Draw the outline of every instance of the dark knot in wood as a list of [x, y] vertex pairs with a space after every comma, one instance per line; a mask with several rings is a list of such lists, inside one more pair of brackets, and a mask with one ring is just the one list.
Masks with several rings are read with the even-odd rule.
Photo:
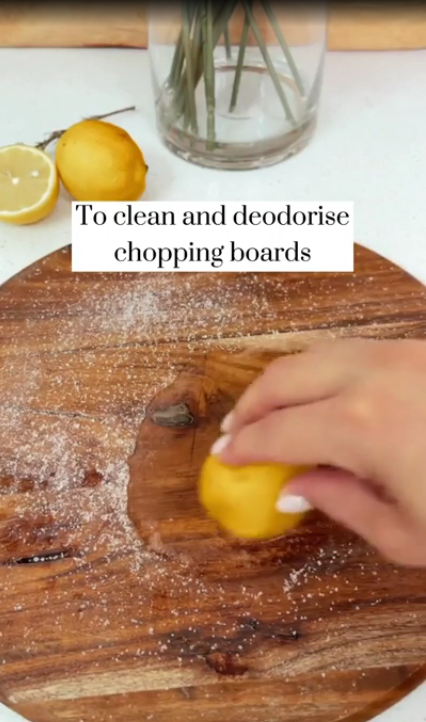
[[214, 652], [205, 656], [206, 663], [219, 675], [232, 676], [242, 676], [248, 671], [248, 667], [242, 663], [239, 659], [229, 653], [219, 652]]
[[193, 426], [195, 422], [195, 418], [186, 403], [179, 403], [153, 412], [150, 418], [153, 423], [163, 427], [188, 427]]

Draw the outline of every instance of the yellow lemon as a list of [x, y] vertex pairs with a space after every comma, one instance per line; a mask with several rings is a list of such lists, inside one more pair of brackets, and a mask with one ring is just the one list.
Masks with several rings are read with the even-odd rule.
[[308, 469], [304, 467], [298, 467], [281, 464], [258, 464], [238, 467], [223, 464], [216, 456], [209, 455], [204, 463], [199, 480], [199, 498], [202, 505], [209, 514], [213, 518], [225, 529], [236, 537], [248, 539], [268, 539], [283, 535], [289, 529], [296, 526], [305, 515], [304, 513], [284, 514], [277, 511], [275, 505], [281, 491], [295, 476]]
[[137, 201], [145, 190], [147, 167], [141, 150], [131, 137], [124, 129], [107, 122], [96, 120], [85, 120], [71, 126], [61, 137], [57, 145], [56, 160], [60, 177], [64, 185], [75, 201]]
[[21, 144], [17, 144], [0, 148], [0, 220], [16, 225], [36, 223], [51, 214], [57, 204], [59, 193], [59, 180], [55, 164], [48, 154], [34, 147]]

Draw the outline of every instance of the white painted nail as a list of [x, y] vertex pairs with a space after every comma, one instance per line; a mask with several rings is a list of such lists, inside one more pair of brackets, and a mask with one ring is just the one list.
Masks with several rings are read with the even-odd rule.
[[222, 432], [226, 433], [230, 430], [234, 414], [234, 412], [232, 411], [226, 415], [222, 421], [221, 426], [221, 428], [220, 426]]
[[211, 454], [214, 455], [220, 455], [224, 450], [228, 444], [230, 440], [230, 436], [229, 435], [225, 435], [217, 439], [211, 448]]
[[283, 494], [285, 495], [280, 496], [276, 504], [276, 508], [279, 512], [286, 513], [301, 513], [309, 511], [313, 508], [305, 498], [300, 496], [291, 495], [287, 495]]

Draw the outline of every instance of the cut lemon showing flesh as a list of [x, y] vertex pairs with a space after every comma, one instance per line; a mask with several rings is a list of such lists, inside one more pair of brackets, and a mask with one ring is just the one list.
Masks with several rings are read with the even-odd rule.
[[59, 179], [55, 163], [47, 153], [32, 146], [20, 145], [13, 145], [0, 148], [0, 220], [6, 222], [14, 224], [26, 224], [35, 223], [47, 217], [54, 209], [57, 203], [59, 194]]

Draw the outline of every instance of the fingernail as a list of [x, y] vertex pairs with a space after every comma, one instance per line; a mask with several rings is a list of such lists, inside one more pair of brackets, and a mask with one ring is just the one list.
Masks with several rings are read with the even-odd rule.
[[309, 511], [313, 508], [305, 498], [300, 496], [291, 495], [287, 495], [283, 494], [285, 495], [280, 496], [276, 504], [276, 508], [279, 512], [286, 513], [301, 513]]
[[211, 448], [211, 454], [214, 455], [220, 455], [224, 450], [228, 444], [230, 440], [230, 436], [229, 435], [225, 435], [217, 439]]
[[234, 412], [232, 411], [226, 415], [222, 421], [221, 426], [221, 428], [220, 426], [222, 432], [226, 433], [230, 430], [232, 423]]

